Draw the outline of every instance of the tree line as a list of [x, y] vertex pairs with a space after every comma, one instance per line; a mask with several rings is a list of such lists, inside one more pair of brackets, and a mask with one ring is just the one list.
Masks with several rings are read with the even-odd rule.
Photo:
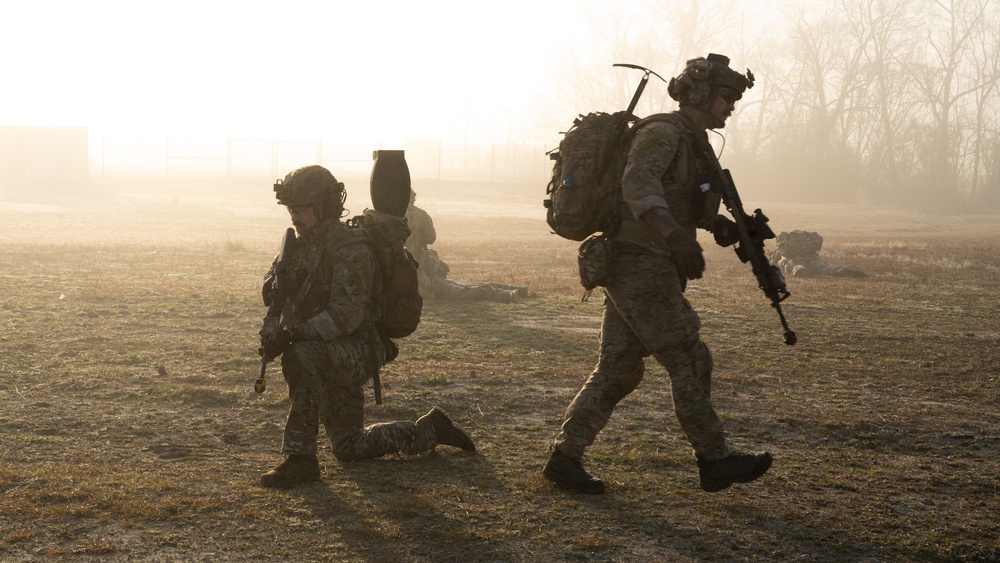
[[[643, 5], [642, 18], [612, 10], [592, 16], [591, 23], [596, 41], [585, 47], [570, 44], [553, 73], [553, 84], [539, 106], [540, 126], [563, 132], [577, 112], [623, 110], [642, 73], [614, 68], [607, 61], [641, 64], [668, 79], [682, 69], [687, 58], [715, 52], [726, 54], [740, 73], [750, 67], [758, 81], [740, 102], [723, 135], [713, 140], [741, 185], [758, 197], [793, 201], [890, 204], [917, 209], [956, 212], [1000, 206], [1000, 10], [989, 0], [800, 0], [781, 3], [764, 10], [733, 0], [652, 0]], [[636, 113], [640, 115], [676, 108], [664, 84], [653, 78]]]

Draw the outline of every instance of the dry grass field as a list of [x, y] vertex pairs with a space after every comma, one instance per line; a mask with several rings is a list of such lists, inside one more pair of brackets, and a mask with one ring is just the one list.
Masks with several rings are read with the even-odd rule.
[[[586, 458], [587, 466], [610, 485], [605, 496], [573, 495], [554, 488], [539, 475], [563, 411], [595, 363], [601, 299], [582, 302], [575, 272], [575, 244], [548, 233], [540, 206], [542, 187], [416, 183], [419, 204], [435, 216], [441, 253], [458, 281], [496, 281], [529, 285], [532, 297], [514, 304], [427, 302], [423, 324], [382, 373], [384, 406], [369, 405], [369, 422], [416, 418], [437, 403], [467, 428], [478, 443], [476, 455], [443, 447], [427, 455], [342, 464], [322, 450], [323, 481], [286, 492], [258, 488], [258, 476], [276, 463], [287, 402], [277, 367], [271, 367], [268, 392], [255, 395], [261, 280], [288, 220], [273, 200], [270, 185], [200, 181], [141, 183], [121, 180], [93, 186], [71, 197], [39, 194], [0, 201], [0, 561], [778, 561], [995, 561], [1000, 559], [1000, 419], [1000, 318], [1000, 215], [941, 217], [845, 206], [762, 204], [776, 230], [811, 229], [825, 236], [824, 259], [868, 272], [867, 279], [792, 279], [785, 310], [800, 343], [784, 346], [777, 317], [731, 250], [705, 243], [709, 272], [687, 289], [716, 362], [714, 400], [736, 449], [773, 451], [775, 466], [762, 480], [714, 494], [699, 491], [693, 459], [673, 414], [665, 371], [650, 362], [642, 386], [623, 403]], [[347, 179], [353, 213], [365, 208], [367, 181]]]

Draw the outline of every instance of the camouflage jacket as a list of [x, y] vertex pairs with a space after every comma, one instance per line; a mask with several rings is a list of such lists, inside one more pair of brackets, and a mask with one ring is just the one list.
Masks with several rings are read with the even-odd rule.
[[411, 233], [406, 240], [405, 245], [419, 265], [418, 276], [422, 284], [429, 286], [436, 279], [446, 278], [450, 269], [438, 255], [436, 251], [427, 247], [436, 242], [436, 231], [431, 217], [426, 211], [411, 204], [407, 209], [405, 216]]
[[[657, 254], [669, 255], [664, 241], [656, 232], [641, 221], [642, 214], [656, 207], [664, 207], [680, 225], [695, 237], [696, 227], [706, 227], [718, 214], [719, 200], [705, 198], [705, 190], [709, 189], [709, 165], [698, 156], [692, 135], [706, 135], [703, 129], [697, 129], [700, 117], [688, 110], [678, 110], [667, 115], [668, 121], [650, 123], [637, 132], [630, 147], [622, 179], [623, 198], [625, 203], [622, 226], [617, 239]], [[686, 115], [689, 122], [697, 125], [695, 131], [686, 125], [682, 113]]]
[[418, 263], [423, 263], [429, 246], [435, 242], [436, 238], [436, 232], [430, 215], [422, 209], [411, 204], [407, 209], [405, 215], [410, 230], [410, 234], [405, 242], [405, 246], [411, 253]]
[[[347, 226], [339, 220], [334, 219], [322, 222], [313, 229], [301, 236], [291, 262], [290, 295], [286, 296], [282, 311], [281, 325], [289, 329], [298, 325], [305, 325], [309, 333], [317, 335], [325, 341], [352, 334], [367, 335], [374, 324], [375, 302], [373, 298], [376, 262], [368, 246], [362, 243], [349, 244], [336, 249], [337, 240], [346, 235]], [[265, 279], [272, 276], [274, 265]]]

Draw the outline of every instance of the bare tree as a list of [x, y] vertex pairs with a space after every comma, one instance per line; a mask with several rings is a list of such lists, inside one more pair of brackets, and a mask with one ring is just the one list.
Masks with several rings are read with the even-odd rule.
[[851, 145], [852, 129], [857, 123], [855, 102], [864, 91], [863, 52], [858, 43], [852, 40], [848, 22], [837, 6], [801, 3], [784, 10], [786, 30], [783, 41], [771, 47], [767, 76], [761, 80], [768, 84], [762, 104], [769, 114], [757, 116], [763, 130], [757, 133], [770, 164], [764, 170], [771, 176], [765, 180], [777, 189], [794, 190], [798, 195], [818, 201], [851, 201], [861, 182], [861, 164], [858, 153]]
[[[649, 19], [655, 23], [651, 36], [654, 40], [650, 46], [651, 57], [662, 71], [658, 71], [668, 80], [683, 69], [687, 60], [699, 56], [705, 57], [711, 51], [733, 57], [733, 31], [739, 29], [744, 16], [742, 4], [736, 0], [653, 0], [648, 3]], [[675, 106], [675, 102], [669, 97], [665, 83], [651, 90], [645, 107], [649, 113], [664, 111]]]
[[[987, 0], [790, 0], [766, 28], [736, 0], [649, 0], [641, 15], [620, 13], [619, 5], [592, 15], [589, 45], [568, 45], [559, 68], [553, 72], [547, 100], [540, 106], [538, 125], [553, 145], [578, 112], [620, 110], [628, 101], [642, 74], [610, 66], [622, 61], [648, 67], [670, 79], [690, 57], [716, 52], [730, 56], [736, 67], [751, 66], [758, 78], [754, 89], [747, 92], [725, 132], [729, 161], [737, 160], [742, 184], [747, 171], [758, 176], [749, 183], [768, 187], [771, 195], [818, 201], [852, 201], [857, 193], [877, 202], [915, 201], [927, 195], [922, 204], [938, 209], [957, 198], [1000, 196], [1000, 11]], [[674, 109], [665, 85], [652, 81], [636, 113], [642, 115]]]
[[[987, 201], [1000, 195], [1000, 193], [989, 193], [991, 190], [1000, 192], [1000, 186], [989, 183], [990, 171], [985, 170], [990, 158], [990, 153], [1000, 149], [1000, 138], [997, 128], [1000, 106], [997, 102], [997, 95], [1000, 88], [1000, 29], [988, 21], [983, 34], [972, 49], [972, 62], [979, 85], [974, 94], [974, 125], [970, 143], [970, 150], [973, 158], [970, 182], [970, 191], [974, 201]], [[996, 179], [996, 168], [992, 172]], [[997, 23], [994, 17], [991, 22]]]
[[[546, 100], [538, 105], [538, 114], [547, 130], [564, 130], [575, 115], [589, 111], [617, 111], [625, 108], [642, 76], [639, 72], [611, 67], [615, 63], [632, 63], [651, 69], [667, 79], [682, 68], [688, 58], [707, 55], [710, 50], [729, 47], [723, 41], [741, 19], [738, 0], [648, 0], [635, 9], [641, 18], [623, 11], [620, 5], [611, 5], [589, 14], [590, 40], [587, 45], [567, 44], [564, 52], [553, 57], [559, 66], [552, 69], [552, 87], [546, 92]], [[666, 84], [652, 79], [635, 113], [643, 115], [670, 110], [677, 105], [668, 96]]]
[[863, 76], [853, 103], [852, 143], [863, 159], [865, 182], [868, 197], [887, 202], [897, 195], [896, 191], [908, 181], [902, 171], [908, 169], [900, 142], [900, 131], [913, 118], [914, 104], [900, 69], [913, 59], [913, 38], [917, 29], [912, 0], [867, 0], [859, 4], [846, 0], [841, 5], [841, 10], [847, 20], [852, 39], [861, 48]]
[[967, 156], [964, 139], [968, 132], [962, 118], [970, 99], [975, 100], [977, 94], [995, 88], [997, 77], [977, 74], [983, 68], [976, 68], [973, 63], [976, 46], [981, 43], [987, 28], [987, 7], [989, 0], [932, 0], [928, 5], [928, 13], [931, 25], [926, 33], [926, 47], [923, 64], [912, 65], [908, 70], [930, 114], [930, 136], [925, 147], [925, 163], [922, 193], [932, 199], [935, 206], [954, 205], [966, 190], [962, 180], [962, 167]]

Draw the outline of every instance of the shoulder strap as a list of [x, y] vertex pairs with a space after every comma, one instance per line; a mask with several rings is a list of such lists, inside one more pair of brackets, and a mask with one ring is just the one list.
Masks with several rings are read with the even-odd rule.
[[706, 158], [711, 158], [712, 162], [718, 165], [718, 160], [713, 149], [706, 139], [699, 135], [697, 128], [688, 116], [678, 112], [681, 121], [691, 134], [691, 137], [699, 152], [703, 153]]
[[667, 123], [677, 121], [673, 113], [658, 113], [646, 117], [639, 120], [633, 125], [629, 131], [627, 139], [630, 143], [633, 136], [641, 129], [646, 126], [653, 123]]
[[[345, 230], [338, 233], [330, 233], [327, 244], [331, 253], [335, 253], [345, 246], [357, 243], [362, 243], [367, 244], [372, 250], [371, 237], [360, 229], [349, 227]], [[297, 308], [305, 298], [313, 283], [313, 276], [324, 253], [319, 251], [306, 269], [309, 273], [306, 279], [302, 280], [298, 294], [293, 298], [292, 303], [293, 307]]]
[[371, 248], [372, 242], [372, 237], [360, 228], [352, 227], [348, 227], [346, 231], [337, 234], [333, 237], [333, 241], [329, 243], [332, 254], [344, 247], [353, 244], [361, 243], [366, 244]]

